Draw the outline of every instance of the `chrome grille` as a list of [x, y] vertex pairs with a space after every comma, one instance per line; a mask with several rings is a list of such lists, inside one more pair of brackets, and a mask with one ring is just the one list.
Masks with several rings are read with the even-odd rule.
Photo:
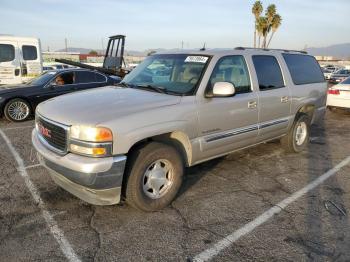
[[53, 151], [55, 151], [59, 153], [66, 153], [67, 151], [67, 147], [68, 131], [67, 133], [68, 127], [64, 126], [49, 120], [43, 118], [37, 115], [36, 120], [36, 127], [41, 139], [45, 141], [50, 147]]

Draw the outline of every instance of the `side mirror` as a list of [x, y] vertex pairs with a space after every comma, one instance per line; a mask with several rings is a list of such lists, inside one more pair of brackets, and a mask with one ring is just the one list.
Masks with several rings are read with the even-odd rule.
[[54, 90], [57, 86], [55, 82], [54, 81], [50, 83], [46, 86], [48, 89]]
[[216, 82], [213, 87], [212, 92], [212, 96], [215, 97], [229, 97], [234, 95], [235, 93], [235, 88], [233, 84], [229, 82]]

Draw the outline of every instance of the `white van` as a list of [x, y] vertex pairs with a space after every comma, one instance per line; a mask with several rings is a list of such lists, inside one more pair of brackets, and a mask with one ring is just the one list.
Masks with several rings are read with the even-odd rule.
[[19, 84], [25, 82], [34, 77], [42, 73], [42, 60], [40, 40], [36, 38], [9, 36], [0, 35], [0, 85], [7, 84]]

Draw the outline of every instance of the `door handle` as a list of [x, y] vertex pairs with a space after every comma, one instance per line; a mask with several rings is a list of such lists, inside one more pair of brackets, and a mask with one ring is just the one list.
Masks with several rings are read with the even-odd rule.
[[285, 103], [289, 101], [289, 97], [287, 96], [282, 96], [281, 99], [281, 103]]
[[248, 108], [253, 109], [257, 107], [257, 102], [255, 101], [249, 101], [248, 104]]

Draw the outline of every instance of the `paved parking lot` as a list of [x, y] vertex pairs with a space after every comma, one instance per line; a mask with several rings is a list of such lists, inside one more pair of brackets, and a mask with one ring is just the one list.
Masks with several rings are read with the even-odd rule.
[[[268, 143], [187, 169], [184, 184], [181, 192], [172, 206], [159, 212], [143, 213], [124, 204], [103, 207], [86, 204], [58, 187], [52, 182], [44, 168], [38, 165], [30, 140], [33, 121], [17, 124], [0, 121], [0, 261], [153, 261], [190, 261], [203, 257], [216, 261], [350, 261], [350, 165], [347, 160], [350, 155], [350, 114], [340, 111], [327, 113], [324, 124], [313, 126], [310, 147], [302, 154], [286, 154], [277, 142]], [[330, 170], [334, 175], [311, 190], [305, 191], [281, 210], [277, 205]], [[260, 214], [277, 208], [281, 212], [266, 218], [261, 224]], [[235, 241], [225, 242], [225, 237], [238, 233], [242, 234]], [[339, 162], [345, 164], [338, 169]], [[25, 168], [21, 168], [21, 160]]]

